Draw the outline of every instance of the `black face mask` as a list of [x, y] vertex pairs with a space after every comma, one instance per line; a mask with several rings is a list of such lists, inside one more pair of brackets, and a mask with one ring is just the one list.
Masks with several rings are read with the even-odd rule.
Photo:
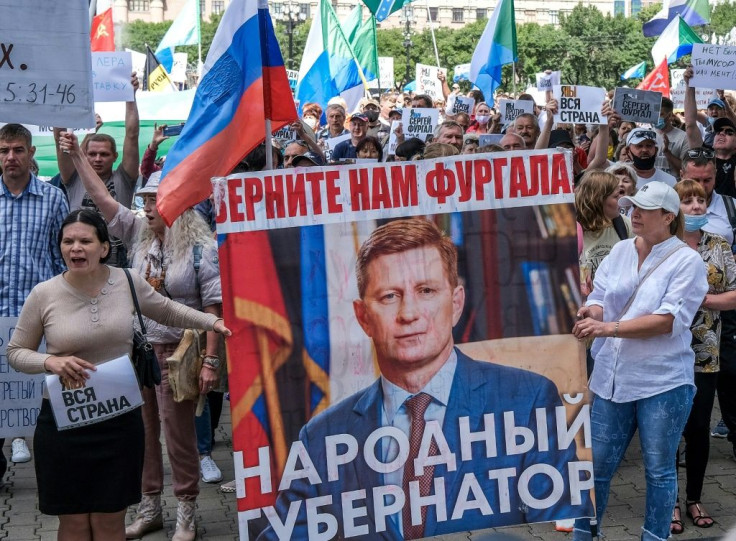
[[649, 158], [642, 158], [638, 157], [631, 153], [632, 155], [633, 163], [635, 168], [641, 170], [649, 170], [654, 168], [655, 163], [656, 159], [656, 155]]
[[362, 113], [368, 118], [368, 119], [370, 123], [371, 123], [375, 122], [378, 118], [379, 116], [379, 112], [372, 110], [367, 110]]

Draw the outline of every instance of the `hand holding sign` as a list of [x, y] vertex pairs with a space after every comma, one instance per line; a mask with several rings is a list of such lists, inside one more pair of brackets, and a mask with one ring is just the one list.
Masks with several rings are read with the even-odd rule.
[[63, 379], [73, 387], [82, 387], [90, 376], [87, 370], [96, 371], [95, 365], [75, 356], [67, 356], [63, 357], [53, 356], [49, 356], [44, 363], [44, 368]]

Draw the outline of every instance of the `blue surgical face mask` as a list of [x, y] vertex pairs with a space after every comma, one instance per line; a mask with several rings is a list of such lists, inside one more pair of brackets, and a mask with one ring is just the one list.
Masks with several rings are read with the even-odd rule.
[[708, 115], [707, 120], [709, 124], [709, 125], [713, 125], [716, 119], [717, 118], [709, 116]]
[[706, 214], [700, 215], [692, 215], [684, 214], [684, 227], [685, 231], [690, 232], [698, 231], [708, 223], [708, 219]]
[[658, 121], [655, 126], [656, 129], [661, 130], [665, 127], [666, 123], [664, 119], [660, 117]]

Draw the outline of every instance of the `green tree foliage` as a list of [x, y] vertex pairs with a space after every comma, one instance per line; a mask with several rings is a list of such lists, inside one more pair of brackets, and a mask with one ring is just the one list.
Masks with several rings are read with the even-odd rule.
[[730, 0], [724, 2], [712, 7], [710, 29], [709, 27], [710, 33], [716, 34], [716, 37], [722, 37], [731, 32], [734, 27], [736, 27], [736, 4]]
[[[648, 61], [648, 71], [652, 70], [651, 49], [655, 39], [644, 37], [641, 30], [642, 22], [648, 20], [660, 9], [660, 5], [647, 6], [634, 18], [604, 15], [596, 8], [579, 3], [569, 14], [560, 16], [560, 27], [532, 23], [517, 25], [519, 61], [516, 65], [516, 89], [521, 90], [534, 83], [535, 74], [546, 69], [561, 69], [564, 83], [590, 85], [611, 88], [620, 84], [620, 75], [628, 68], [642, 61]], [[436, 65], [435, 54], [430, 29], [419, 32], [412, 29], [410, 49], [405, 46], [404, 28], [379, 29], [377, 35], [379, 56], [393, 56], [396, 83], [403, 83], [413, 80], [416, 63]], [[486, 25], [486, 20], [479, 20], [458, 29], [438, 28], [435, 33], [441, 66], [448, 68], [448, 79], [452, 79], [454, 66], [470, 62], [474, 50]], [[171, 23], [150, 23], [134, 22], [125, 26], [124, 46], [143, 52], [145, 42], [154, 50]], [[729, 0], [713, 9], [712, 31], [720, 35], [729, 32], [736, 23], [736, 4]], [[295, 27], [292, 34], [293, 68], [299, 69], [302, 54], [311, 25], [309, 21]], [[220, 18], [215, 15], [212, 20], [202, 24], [202, 53], [205, 58]], [[289, 66], [289, 42], [286, 23], [276, 20], [275, 30], [286, 65]], [[503, 82], [501, 90], [510, 91], [514, 85], [512, 67], [507, 65], [503, 71]], [[191, 61], [197, 57], [197, 46], [177, 48], [188, 53]], [[407, 78], [407, 51], [409, 69]]]

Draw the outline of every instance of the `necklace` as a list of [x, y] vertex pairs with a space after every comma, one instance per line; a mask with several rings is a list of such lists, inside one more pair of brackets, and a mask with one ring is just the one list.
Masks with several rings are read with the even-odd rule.
[[166, 272], [166, 266], [162, 261], [162, 265], [160, 277], [156, 278], [154, 277], [150, 277], [151, 269], [151, 263], [150, 259], [148, 260], [145, 276], [145, 280], [157, 291], [162, 288], [165, 284]]

